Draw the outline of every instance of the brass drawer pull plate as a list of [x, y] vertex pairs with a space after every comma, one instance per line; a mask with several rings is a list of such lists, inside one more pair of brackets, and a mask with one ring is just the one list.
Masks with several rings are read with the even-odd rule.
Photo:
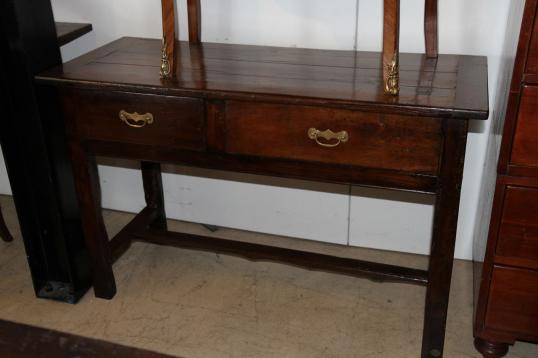
[[119, 112], [119, 117], [121, 121], [122, 121], [129, 126], [135, 128], [141, 128], [154, 122], [154, 118], [153, 114], [149, 113], [143, 114], [138, 114], [137, 112], [131, 113], [125, 111], [124, 109]]
[[[330, 147], [328, 148], [336, 147], [342, 143], [346, 143], [349, 139], [349, 135], [347, 131], [343, 131], [336, 133], [329, 129], [324, 131], [317, 130], [316, 128], [310, 128], [308, 131], [308, 137], [313, 140], [315, 140], [318, 145], [325, 147]], [[320, 138], [324, 139], [327, 143], [320, 141]]]

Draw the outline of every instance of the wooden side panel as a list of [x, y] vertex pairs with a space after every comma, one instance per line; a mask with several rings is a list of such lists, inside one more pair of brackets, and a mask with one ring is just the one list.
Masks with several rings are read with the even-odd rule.
[[527, 68], [526, 72], [531, 73], [538, 73], [538, 21], [535, 20], [535, 12], [532, 20], [534, 20], [533, 29], [532, 33], [531, 40], [528, 52], [528, 57]]
[[494, 329], [498, 329], [502, 331], [514, 332], [518, 332], [520, 337], [528, 339], [538, 338], [538, 272], [529, 270], [496, 266], [493, 270], [492, 280], [486, 317], [486, 327]]
[[525, 86], [523, 90], [519, 108], [519, 112], [512, 150], [511, 161], [511, 165], [516, 165], [530, 167], [536, 167], [538, 173], [538, 105], [538, 86]]
[[[385, 169], [422, 173], [435, 175], [438, 171], [442, 142], [440, 121], [435, 119], [331, 109], [318, 107], [295, 106], [231, 101], [226, 105], [226, 149], [229, 153], [293, 159]], [[308, 136], [309, 128], [325, 131], [329, 129], [336, 133], [346, 130], [349, 140], [333, 147], [327, 147], [319, 144]], [[319, 139], [322, 144], [336, 144], [337, 140], [329, 140]]]
[[532, 188], [509, 186], [506, 190], [504, 201], [504, 205], [496, 253], [498, 255], [506, 257], [520, 258], [538, 261], [538, 189]]

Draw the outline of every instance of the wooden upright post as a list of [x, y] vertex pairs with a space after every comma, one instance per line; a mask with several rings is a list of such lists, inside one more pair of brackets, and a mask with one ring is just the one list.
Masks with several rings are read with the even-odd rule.
[[438, 58], [438, 0], [426, 0], [425, 5], [425, 34], [426, 54], [428, 58]]
[[437, 16], [438, 18], [438, 0], [426, 0], [426, 4], [424, 14], [424, 36], [426, 40], [426, 56], [429, 58], [437, 58], [439, 55], [439, 34]]
[[383, 45], [383, 67], [384, 89], [385, 93], [393, 95], [399, 95], [399, 38], [400, 16], [400, 0], [384, 0], [384, 22]]
[[189, 37], [189, 41], [192, 43], [201, 43], [201, 7], [200, 0], [187, 0], [188, 10]]
[[175, 73], [176, 63], [175, 49], [176, 43], [175, 25], [176, 21], [175, 19], [174, 0], [162, 0], [162, 13], [163, 35], [163, 43], [161, 57], [161, 69], [160, 74], [162, 78], [166, 78], [173, 77]]

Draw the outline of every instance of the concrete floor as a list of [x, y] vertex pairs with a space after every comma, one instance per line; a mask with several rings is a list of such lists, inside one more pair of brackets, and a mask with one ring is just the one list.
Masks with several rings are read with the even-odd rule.
[[[13, 243], [0, 243], [0, 318], [189, 358], [236, 357], [320, 358], [371, 357], [418, 357], [420, 352], [425, 288], [411, 285], [374, 283], [366, 280], [300, 269], [274, 263], [254, 263], [238, 258], [137, 243], [114, 266], [119, 294], [111, 301], [95, 299], [91, 290], [76, 306], [35, 298], [12, 202], [9, 197], [0, 197], [6, 220], [16, 239]], [[446, 339], [445, 357], [479, 357], [472, 344], [472, 264], [456, 260], [453, 279]], [[425, 257], [328, 245], [225, 229], [221, 229], [215, 234], [220, 236], [355, 257], [372, 259], [415, 267], [425, 267]], [[107, 227], [113, 236], [133, 215], [107, 211], [105, 215]], [[538, 346], [518, 342], [511, 350], [509, 357], [538, 358]], [[171, 221], [171, 230], [209, 234], [206, 229], [198, 225]]]

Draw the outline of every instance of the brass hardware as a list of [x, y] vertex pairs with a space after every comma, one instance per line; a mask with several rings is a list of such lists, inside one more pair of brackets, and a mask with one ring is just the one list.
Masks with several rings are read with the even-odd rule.
[[[330, 148], [338, 146], [342, 143], [346, 143], [349, 139], [349, 135], [347, 131], [343, 131], [336, 133], [329, 129], [324, 131], [317, 130], [316, 128], [310, 128], [308, 131], [308, 137], [313, 140], [315, 140], [317, 144], [321, 146]], [[333, 143], [324, 143], [320, 141], [320, 137], [324, 139], [328, 142], [337, 140]]]
[[400, 90], [399, 81], [399, 62], [398, 55], [396, 52], [393, 59], [391, 63], [386, 65], [388, 70], [388, 75], [385, 81], [385, 93], [393, 95], [398, 95]]
[[164, 37], [162, 43], [161, 56], [161, 60], [160, 77], [164, 79], [169, 77], [170, 75], [170, 70], [171, 68], [168, 56], [167, 49], [166, 39]]
[[137, 112], [131, 113], [126, 112], [124, 109], [119, 112], [119, 118], [126, 124], [131, 127], [136, 128], [141, 128], [154, 122], [154, 118], [153, 114], [149, 113], [143, 114], [138, 114]]

